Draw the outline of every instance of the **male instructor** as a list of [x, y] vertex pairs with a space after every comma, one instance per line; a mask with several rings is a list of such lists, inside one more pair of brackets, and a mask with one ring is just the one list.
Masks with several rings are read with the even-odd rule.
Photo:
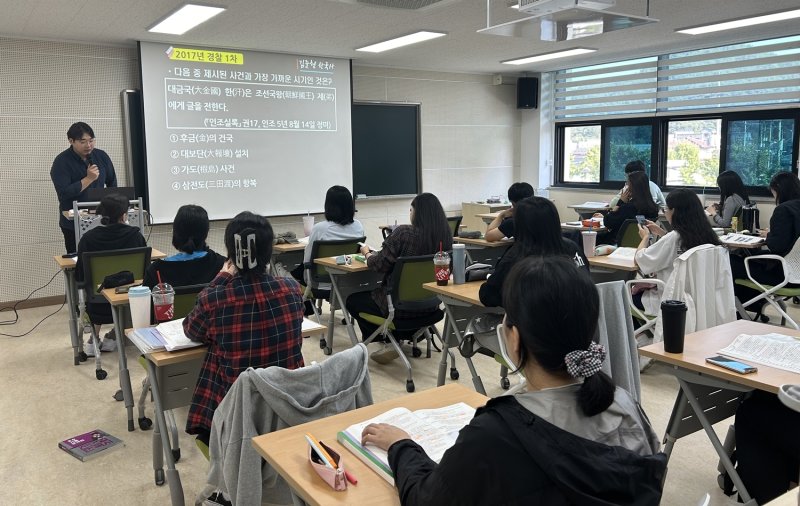
[[50, 173], [59, 201], [59, 225], [63, 233], [65, 246], [68, 253], [73, 253], [77, 251], [75, 239], [74, 224], [73, 220], [66, 217], [64, 212], [72, 209], [73, 201], [81, 202], [86, 201], [85, 190], [90, 188], [117, 187], [117, 181], [114, 167], [107, 153], [99, 149], [95, 149], [95, 136], [91, 127], [82, 121], [72, 124], [67, 133], [70, 147], [62, 152], [54, 159]]

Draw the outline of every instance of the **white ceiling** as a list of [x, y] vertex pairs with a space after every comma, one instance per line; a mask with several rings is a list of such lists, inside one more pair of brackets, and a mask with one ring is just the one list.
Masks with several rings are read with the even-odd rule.
[[[184, 3], [180, 0], [35, 0], [26, 2], [5, 2], [0, 19], [0, 35], [4, 36], [133, 46], [137, 40], [142, 40], [348, 58], [362, 64], [447, 71], [513, 74], [520, 71], [539, 72], [686, 49], [708, 47], [724, 44], [800, 33], [797, 20], [699, 36], [676, 34], [674, 29], [799, 7], [799, 0], [650, 0], [650, 16], [659, 19], [657, 23], [567, 42], [556, 43], [475, 33], [487, 24], [486, 0], [444, 0], [437, 6], [417, 11], [364, 5], [352, 0], [208, 0], [201, 3], [227, 6], [227, 11], [182, 36], [165, 36], [147, 33], [146, 29]], [[413, 32], [422, 29], [445, 31], [449, 36], [380, 54], [356, 53], [355, 48]], [[599, 49], [598, 53], [517, 67], [499, 64], [503, 60], [566, 49], [579, 46]], [[509, 0], [489, 0], [493, 25], [522, 16], [507, 7]], [[618, 0], [612, 11], [641, 16], [646, 15], [646, 0]], [[383, 0], [390, 4], [408, 4], [414, 0]]]

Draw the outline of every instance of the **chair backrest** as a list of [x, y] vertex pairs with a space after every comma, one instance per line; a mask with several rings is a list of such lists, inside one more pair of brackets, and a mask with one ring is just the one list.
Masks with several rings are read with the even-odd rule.
[[786, 261], [788, 273], [789, 283], [800, 283], [800, 238], [799, 236], [793, 247], [786, 255], [783, 259]]
[[198, 294], [209, 284], [205, 283], [204, 284], [186, 285], [187, 286], [174, 287], [175, 294], [174, 303], [174, 319], [179, 319], [187, 316], [196, 304]]
[[84, 275], [85, 285], [87, 289], [87, 300], [102, 297], [97, 292], [98, 287], [108, 275], [127, 270], [132, 272], [134, 279], [143, 279], [146, 267], [150, 264], [151, 246], [134, 248], [114, 250], [85, 252], [83, 254]]
[[629, 219], [624, 221], [619, 230], [617, 236], [617, 245], [620, 247], [631, 247], [636, 248], [641, 240], [638, 230], [638, 222], [634, 219]]
[[448, 224], [449, 224], [454, 237], [458, 236], [460, 225], [462, 221], [463, 216], [451, 216], [447, 217]]
[[312, 286], [318, 285], [320, 283], [330, 283], [330, 278], [325, 268], [313, 263], [314, 259], [321, 258], [355, 254], [359, 252], [359, 242], [363, 242], [367, 239], [364, 237], [339, 240], [319, 240], [314, 242], [312, 246], [310, 265], [307, 268], [310, 274], [310, 279]]
[[440, 299], [432, 292], [423, 288], [422, 284], [435, 281], [435, 276], [433, 260], [433, 255], [423, 255], [421, 256], [399, 257], [396, 262], [388, 283], [387, 289], [391, 295], [394, 309], [412, 311], [429, 309], [439, 307]]
[[639, 364], [631, 313], [627, 302], [626, 291], [626, 286], [623, 280], [596, 284], [600, 302], [600, 311], [598, 319], [598, 329], [594, 340], [607, 348], [607, 358], [602, 367], [602, 371], [610, 376], [615, 385], [627, 390], [638, 403], [641, 399]]

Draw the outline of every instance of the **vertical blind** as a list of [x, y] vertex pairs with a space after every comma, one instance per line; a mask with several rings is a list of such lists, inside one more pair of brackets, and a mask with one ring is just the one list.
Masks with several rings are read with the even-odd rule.
[[632, 116], [665, 115], [680, 113], [720, 112], [745, 107], [765, 108], [780, 105], [791, 107], [800, 106], [800, 35], [717, 47], [559, 71], [555, 75], [555, 120], [580, 120]]

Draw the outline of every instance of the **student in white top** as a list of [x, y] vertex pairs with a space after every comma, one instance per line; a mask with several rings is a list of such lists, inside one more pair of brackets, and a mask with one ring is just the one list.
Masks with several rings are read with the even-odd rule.
[[[650, 192], [654, 201], [660, 208], [664, 208], [666, 205], [666, 200], [660, 188], [652, 181], [648, 180]], [[624, 170], [626, 177], [633, 172], [646, 172], [646, 165], [640, 160], [630, 161], [625, 167]], [[622, 195], [628, 187], [628, 183], [626, 179], [626, 184], [612, 200], [609, 205], [613, 208], [617, 203]]]
[[[668, 233], [655, 223], [648, 220], [646, 227], [639, 225], [640, 241], [634, 259], [641, 273], [645, 275], [654, 274], [656, 278], [666, 281], [672, 272], [674, 260], [682, 253], [694, 247], [704, 244], [720, 245], [719, 237], [713, 231], [698, 197], [694, 192], [686, 189], [678, 189], [670, 192], [666, 199], [665, 216], [673, 230]], [[634, 295], [634, 303], [648, 314], [658, 314], [661, 294], [656, 288], [645, 289], [639, 288]], [[650, 234], [661, 238], [650, 246]]]

